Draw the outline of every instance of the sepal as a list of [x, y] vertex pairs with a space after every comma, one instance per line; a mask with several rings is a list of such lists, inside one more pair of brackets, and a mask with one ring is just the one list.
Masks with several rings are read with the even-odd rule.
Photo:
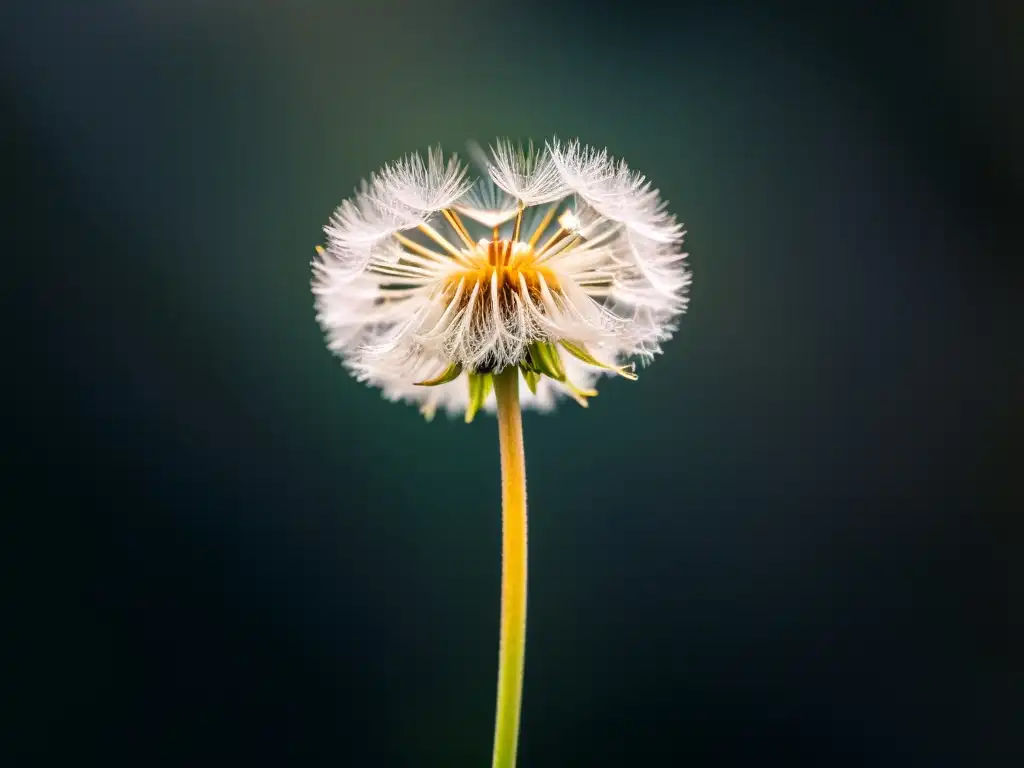
[[491, 392], [493, 384], [493, 376], [489, 373], [483, 374], [471, 373], [468, 375], [469, 399], [465, 416], [465, 423], [471, 423]]
[[450, 382], [454, 380], [460, 376], [463, 370], [462, 365], [453, 362], [441, 373], [435, 377], [430, 379], [413, 383], [417, 386], [436, 386]]
[[565, 341], [560, 341], [562, 347], [574, 357], [587, 364], [607, 370], [613, 371], [625, 378], [632, 381], [636, 381], [638, 377], [634, 372], [635, 367], [632, 363], [625, 366], [614, 366], [603, 362], [594, 357], [583, 345]]

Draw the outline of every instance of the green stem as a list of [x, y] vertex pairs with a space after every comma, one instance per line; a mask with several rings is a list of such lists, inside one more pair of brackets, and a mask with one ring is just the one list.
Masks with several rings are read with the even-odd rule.
[[515, 768], [521, 707], [525, 647], [527, 584], [527, 528], [526, 483], [521, 414], [519, 399], [519, 372], [517, 367], [510, 367], [493, 377], [497, 406], [502, 479], [502, 570], [500, 646], [496, 717], [492, 768]]

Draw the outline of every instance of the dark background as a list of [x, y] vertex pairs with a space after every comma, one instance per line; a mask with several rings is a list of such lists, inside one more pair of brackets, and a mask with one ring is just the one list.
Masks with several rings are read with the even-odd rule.
[[531, 511], [531, 599], [521, 766], [1005, 766], [1022, 764], [1020, 502], [1021, 350], [1011, 311], [1019, 300], [1024, 159], [1021, 4], [924, 2], [790, 5], [755, 3], [409, 2], [6, 2], [0, 15], [5, 244], [4, 466], [5, 568], [4, 764], [165, 765], [486, 766], [490, 758], [496, 667], [500, 519], [494, 420], [426, 422], [350, 379], [326, 350], [313, 316], [308, 263], [331, 209], [381, 163], [437, 142], [458, 151], [467, 139], [573, 137], [610, 149], [653, 178], [687, 227], [695, 283], [682, 330], [636, 384], [607, 380], [591, 409], [525, 416]]

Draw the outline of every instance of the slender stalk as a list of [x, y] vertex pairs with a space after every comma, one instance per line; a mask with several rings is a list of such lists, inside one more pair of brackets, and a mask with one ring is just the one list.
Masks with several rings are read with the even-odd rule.
[[516, 762], [523, 682], [526, 624], [527, 582], [527, 529], [526, 484], [522, 426], [519, 396], [519, 369], [511, 366], [493, 377], [497, 405], [502, 481], [502, 573], [500, 646], [496, 717], [492, 768], [514, 768]]

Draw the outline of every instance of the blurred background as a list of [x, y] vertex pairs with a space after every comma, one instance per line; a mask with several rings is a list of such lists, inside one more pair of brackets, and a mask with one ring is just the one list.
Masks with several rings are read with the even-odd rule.
[[636, 384], [607, 379], [591, 409], [525, 416], [531, 514], [531, 593], [520, 766], [1005, 766], [1024, 759], [1020, 539], [1021, 348], [1011, 320], [1021, 287], [1019, 219], [1024, 193], [1023, 22], [1019, 3], [606, 3], [350, 2], [39, 1], [6, 3], [0, 14], [6, 253], [5, 550], [5, 765], [161, 765], [488, 766], [491, 754], [499, 601], [499, 482], [495, 423], [424, 419], [350, 379], [325, 347], [312, 310], [309, 263], [331, 210], [380, 164], [436, 143], [460, 152], [468, 139], [573, 137], [610, 150], [650, 176], [686, 225], [695, 284], [679, 334]]

